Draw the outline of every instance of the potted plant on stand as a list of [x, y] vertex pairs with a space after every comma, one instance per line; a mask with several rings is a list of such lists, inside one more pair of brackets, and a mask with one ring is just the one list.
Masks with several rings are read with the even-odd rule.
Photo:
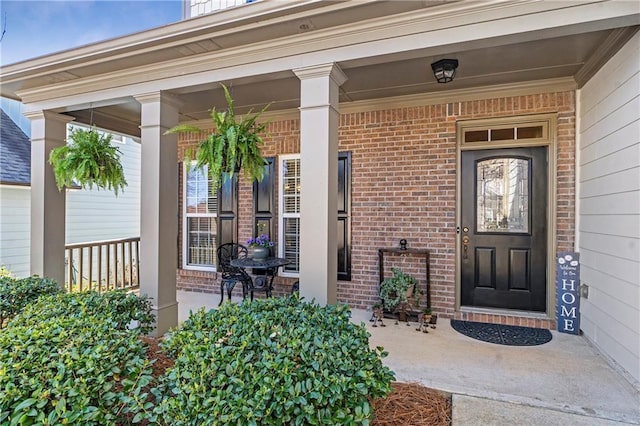
[[86, 189], [91, 189], [95, 185], [98, 189], [114, 190], [116, 197], [119, 190], [123, 189], [127, 184], [120, 158], [121, 153], [118, 147], [111, 145], [112, 135], [99, 132], [94, 128], [90, 129], [75, 128], [71, 129], [70, 138], [71, 143], [54, 149], [50, 152], [49, 163], [52, 165], [58, 189], [65, 187], [79, 186]]
[[[265, 106], [259, 113], [252, 115], [251, 111], [238, 120], [234, 110], [234, 102], [226, 86], [222, 85], [227, 103], [227, 109], [223, 111], [212, 109], [211, 116], [215, 129], [204, 139], [199, 142], [194, 154], [190, 148], [185, 151], [185, 160], [190, 168], [192, 157], [195, 161], [194, 168], [206, 171], [212, 182], [211, 190], [214, 194], [220, 186], [222, 178], [228, 178], [243, 168], [245, 176], [249, 181], [256, 180], [261, 181], [264, 177], [266, 161], [261, 154], [261, 148], [263, 141], [260, 135], [265, 132], [266, 123], [258, 123], [257, 119], [270, 105]], [[165, 133], [178, 133], [205, 132], [201, 128], [190, 125], [178, 125], [170, 129]]]
[[417, 285], [417, 279], [412, 276], [405, 273], [398, 268], [392, 268], [393, 276], [384, 280], [380, 286], [380, 296], [384, 309], [388, 312], [397, 313], [401, 321], [407, 321], [407, 314], [415, 306], [419, 305], [419, 301], [421, 293]]

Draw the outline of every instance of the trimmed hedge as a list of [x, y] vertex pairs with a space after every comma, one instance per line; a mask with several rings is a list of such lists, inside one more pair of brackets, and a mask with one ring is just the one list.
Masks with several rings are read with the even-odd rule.
[[239, 305], [228, 303], [216, 311], [194, 313], [182, 327], [165, 339], [164, 348], [177, 359], [154, 393], [160, 398], [155, 412], [169, 424], [256, 425], [368, 424], [372, 414], [370, 399], [387, 395], [391, 390], [390, 383], [394, 378], [393, 372], [383, 365], [380, 359], [386, 355], [382, 348], [370, 349], [368, 342], [369, 335], [364, 325], [356, 326], [349, 321], [350, 312], [346, 306], [338, 305], [324, 307], [299, 301], [297, 297], [260, 300]]
[[2, 275], [0, 278], [0, 329], [3, 329], [4, 323], [16, 315], [29, 304], [33, 302], [43, 295], [57, 294], [63, 292], [54, 280], [34, 276], [21, 279], [14, 278], [9, 275]]
[[[145, 421], [150, 424], [269, 425], [354, 424], [368, 425], [373, 415], [369, 400], [389, 394], [394, 374], [380, 361], [386, 354], [381, 348], [369, 349], [367, 328], [350, 323], [348, 307], [340, 305], [323, 307], [299, 301], [297, 297], [261, 300], [239, 305], [227, 303], [217, 311], [195, 313], [182, 327], [167, 336], [162, 347], [177, 360], [154, 389], [155, 382], [140, 334], [150, 330], [153, 318], [149, 301], [120, 291], [101, 295], [94, 293], [58, 294], [40, 298], [18, 314], [0, 334], [0, 425], [44, 424], [123, 425]], [[130, 329], [133, 320], [139, 327]]]
[[46, 425], [61, 424], [105, 425], [126, 424], [142, 420], [153, 407], [144, 388], [152, 382], [151, 362], [146, 359], [144, 346], [139, 337], [141, 331], [150, 327], [146, 321], [140, 328], [129, 330], [128, 326], [132, 319], [145, 320], [152, 318], [148, 301], [122, 293], [108, 293], [100, 296], [95, 293], [74, 293], [44, 297], [26, 308], [0, 334], [0, 424], [19, 425], [42, 424]]
[[131, 293], [127, 294], [123, 289], [100, 294], [94, 291], [79, 293], [70, 293], [58, 296], [53, 299], [47, 298], [40, 299], [25, 308], [22, 314], [15, 318], [10, 324], [17, 326], [36, 326], [39, 322], [60, 317], [96, 317], [116, 329], [125, 330], [135, 325], [140, 333], [147, 334], [153, 329], [154, 318], [151, 312], [151, 303], [148, 299], [139, 297]]

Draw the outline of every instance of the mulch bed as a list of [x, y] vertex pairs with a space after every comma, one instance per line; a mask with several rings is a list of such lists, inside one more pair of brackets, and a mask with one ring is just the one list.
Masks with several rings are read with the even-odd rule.
[[385, 398], [376, 399], [373, 403], [375, 418], [371, 425], [378, 426], [451, 426], [451, 395], [443, 392], [428, 388], [416, 383], [392, 383], [393, 391]]
[[[375, 418], [371, 425], [375, 426], [451, 426], [451, 395], [446, 393], [428, 388], [416, 383], [400, 383], [396, 382], [392, 384], [393, 391], [387, 397], [374, 400], [373, 405]], [[146, 336], [142, 340], [148, 345], [147, 351], [149, 359], [157, 359], [153, 366], [153, 374], [155, 378], [164, 374], [167, 369], [173, 366], [174, 361], [165, 354], [159, 347], [159, 339]]]
[[152, 366], [153, 370], [153, 376], [157, 378], [163, 375], [167, 369], [174, 365], [173, 359], [168, 357], [160, 348], [159, 345], [161, 339], [148, 336], [140, 337], [147, 346], [147, 355], [150, 360], [156, 360]]

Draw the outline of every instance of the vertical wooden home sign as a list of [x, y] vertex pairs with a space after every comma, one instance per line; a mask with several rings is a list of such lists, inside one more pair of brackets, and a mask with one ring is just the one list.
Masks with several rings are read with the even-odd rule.
[[580, 331], [580, 296], [579, 292], [580, 282], [580, 276], [579, 253], [569, 252], [559, 252], [557, 256], [557, 330], [560, 332], [579, 335]]

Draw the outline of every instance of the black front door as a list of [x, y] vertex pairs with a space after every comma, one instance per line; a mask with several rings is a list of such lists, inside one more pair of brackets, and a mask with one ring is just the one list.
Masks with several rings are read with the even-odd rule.
[[461, 222], [460, 226], [461, 286], [461, 306], [467, 306], [536, 311], [545, 311], [547, 295], [547, 198], [548, 194], [547, 169], [547, 148], [543, 147], [499, 149], [461, 152]]

